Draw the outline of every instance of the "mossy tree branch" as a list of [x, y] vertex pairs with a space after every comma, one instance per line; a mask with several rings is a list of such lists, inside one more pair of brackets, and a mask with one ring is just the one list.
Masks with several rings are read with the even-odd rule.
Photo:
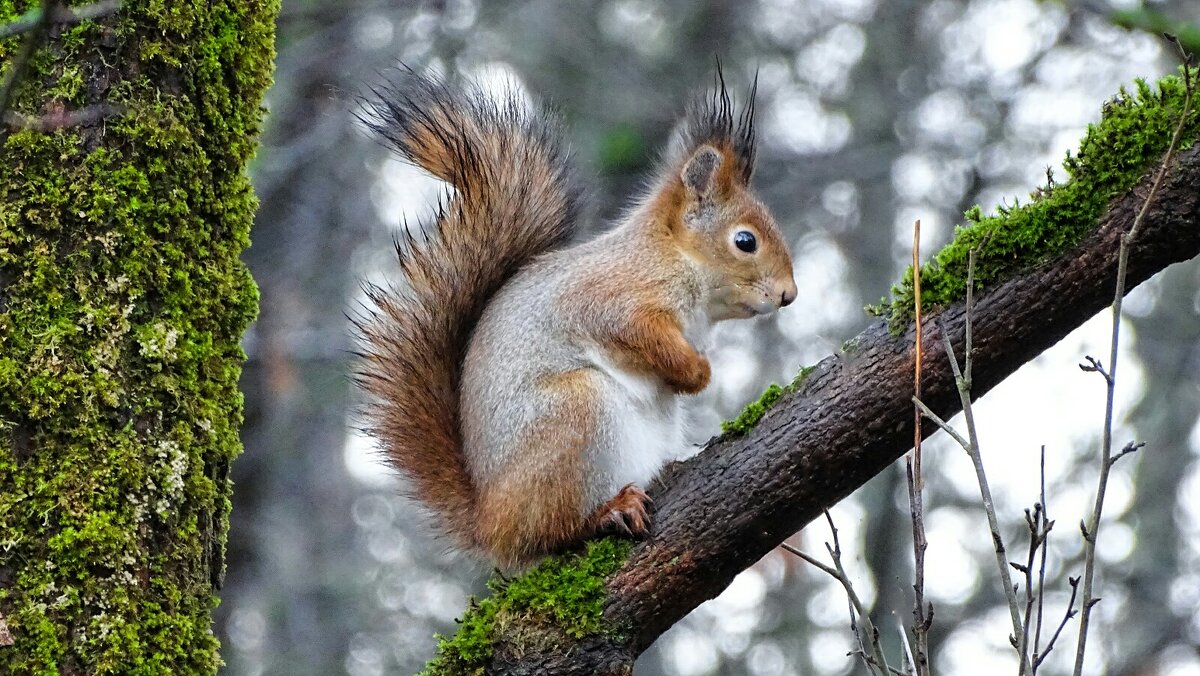
[[[244, 170], [257, 145], [263, 93], [270, 82], [277, 0], [212, 0], [201, 2], [127, 0], [118, 13], [98, 17], [48, 15], [45, 38], [31, 53], [27, 75], [13, 92], [13, 113], [25, 120], [66, 118], [70, 111], [112, 110], [112, 117], [82, 116], [76, 125], [18, 125], [0, 141], [0, 614], [16, 642], [0, 648], [0, 674], [214, 673], [220, 663], [210, 617], [223, 571], [230, 493], [229, 464], [239, 452], [241, 335], [257, 309], [257, 293], [239, 254], [247, 247], [256, 202]], [[42, 5], [38, 0], [0, 0], [0, 24], [9, 24]], [[27, 43], [20, 34], [0, 39], [0, 63], [10, 63]]]
[[[846, 351], [826, 358], [801, 381], [771, 391], [768, 411], [753, 411], [756, 424], [735, 426], [693, 459], [672, 469], [653, 493], [657, 506], [652, 538], [635, 546], [628, 560], [607, 579], [606, 631], [578, 639], [546, 629], [546, 617], [531, 612], [496, 622], [485, 636], [495, 650], [468, 665], [492, 673], [627, 674], [635, 658], [668, 628], [701, 603], [718, 595], [740, 572], [904, 454], [912, 446], [913, 325], [896, 316], [880, 320], [850, 342]], [[965, 230], [942, 258], [941, 289], [963, 287], [952, 275], [958, 248], [997, 241], [1000, 260], [988, 261], [994, 273], [976, 294], [973, 311], [973, 393], [983, 394], [1111, 302], [1121, 235], [1130, 229], [1169, 141], [1183, 101], [1178, 80], [1166, 79], [1158, 93], [1144, 87], [1136, 98], [1124, 96], [1110, 105], [1104, 122], [1091, 129], [1083, 145], [1086, 155], [1073, 161], [1071, 181], [1055, 203], [1053, 194], [1067, 185], [1041, 192], [1034, 203], [976, 224], [997, 229], [996, 234]], [[1166, 266], [1200, 255], [1200, 146], [1177, 154], [1129, 252], [1128, 279], [1130, 289]], [[922, 384], [922, 400], [943, 419], [959, 411], [961, 402], [942, 341], [943, 330], [961, 354], [965, 314], [963, 303], [947, 290], [923, 324], [926, 337]], [[1197, 139], [1200, 116], [1187, 121], [1185, 148]], [[1068, 232], [1044, 230], [1067, 226]], [[534, 633], [540, 640], [522, 641]]]

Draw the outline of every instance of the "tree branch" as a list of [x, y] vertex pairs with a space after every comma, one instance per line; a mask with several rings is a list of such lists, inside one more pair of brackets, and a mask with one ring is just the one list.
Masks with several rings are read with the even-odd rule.
[[782, 548], [832, 577], [842, 586], [848, 598], [850, 609], [851, 630], [855, 635], [859, 648], [857, 652], [862, 659], [867, 670], [872, 674], [882, 674], [901, 673], [889, 667], [879, 641], [880, 634], [870, 617], [868, 610], [859, 597], [842, 563], [842, 553], [838, 531], [830, 514], [827, 510], [825, 516], [831, 531], [832, 543], [826, 542], [826, 548], [833, 562], [833, 566], [826, 565], [815, 558], [785, 542], [781, 544]]
[[1106, 383], [1106, 404], [1102, 437], [1100, 468], [1092, 515], [1087, 527], [1087, 533], [1084, 544], [1084, 560], [1083, 591], [1076, 657], [1073, 672], [1074, 676], [1081, 676], [1086, 655], [1086, 645], [1093, 601], [1093, 585], [1095, 569], [1095, 554], [1109, 474], [1115, 460], [1112, 456], [1112, 432], [1123, 296], [1127, 293], [1126, 274], [1129, 251], [1157, 195], [1175, 152], [1189, 123], [1193, 94], [1193, 75], [1190, 69], [1190, 55], [1184, 52], [1183, 84], [1186, 93], [1183, 107], [1164, 157], [1130, 228], [1121, 236], [1116, 267], [1114, 297], [1111, 307], [1112, 321], [1108, 370], [1104, 372], [1096, 362], [1095, 367], [1103, 373]]
[[[713, 439], [700, 455], [671, 469], [653, 493], [657, 507], [653, 537], [637, 546], [624, 566], [608, 582], [609, 597], [604, 616], [615, 627], [625, 628], [613, 637], [592, 637], [571, 645], [519, 651], [497, 650], [495, 667], [505, 673], [620, 673], [662, 633], [699, 604], [718, 595], [736, 575], [904, 454], [912, 444], [913, 330], [894, 338], [879, 320], [855, 339], [849, 352], [826, 357], [794, 391], [787, 392], [745, 437]], [[1110, 303], [1121, 235], [1131, 228], [1151, 180], [1147, 179], [1110, 205], [1097, 227], [1078, 247], [980, 294], [973, 309], [973, 391], [982, 394]], [[1170, 264], [1200, 255], [1200, 147], [1179, 153], [1129, 250], [1127, 277], [1130, 289]], [[943, 327], [954, 341], [964, 333], [965, 307], [960, 302], [925, 320], [924, 330], [930, 337], [922, 378], [922, 400], [945, 419], [957, 412], [962, 405], [941, 339]], [[515, 645], [522, 628], [516, 622], [503, 628], [497, 645]]]

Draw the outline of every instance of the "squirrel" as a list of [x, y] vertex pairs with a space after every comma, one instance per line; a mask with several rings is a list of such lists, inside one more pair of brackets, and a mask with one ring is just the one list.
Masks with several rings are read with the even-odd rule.
[[650, 499], [642, 488], [685, 447], [681, 396], [704, 391], [712, 376], [703, 341], [713, 322], [769, 314], [796, 299], [790, 251], [770, 212], [749, 188], [755, 157], [754, 93], [737, 118], [718, 65], [716, 88], [690, 106], [644, 195], [609, 232], [587, 242], [566, 246], [580, 226], [584, 191], [572, 169], [558, 118], [526, 103], [512, 91], [497, 96], [469, 83], [459, 86], [407, 69], [374, 92], [358, 116], [400, 156], [450, 185], [424, 238], [406, 229], [396, 242], [402, 285], [365, 287], [372, 307], [356, 320], [362, 344], [357, 380], [368, 396], [366, 431], [378, 439], [392, 465], [407, 478], [408, 489], [464, 551], [480, 553], [504, 568], [522, 567], [594, 535], [614, 533], [643, 538], [648, 532]]

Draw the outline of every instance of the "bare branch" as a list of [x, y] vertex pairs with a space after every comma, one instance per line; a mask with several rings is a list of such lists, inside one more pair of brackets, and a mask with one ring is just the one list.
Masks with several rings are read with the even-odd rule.
[[1094, 358], [1089, 355], [1085, 355], [1085, 358], [1090, 364], [1079, 364], [1080, 369], [1085, 372], [1095, 372], [1101, 374], [1107, 382], [1111, 381], [1111, 377], [1108, 372], [1104, 370], [1102, 362]]
[[1110, 469], [1114, 461], [1112, 454], [1112, 429], [1122, 304], [1125, 292], [1130, 248], [1141, 229], [1149, 209], [1156, 197], [1177, 150], [1184, 128], [1190, 118], [1194, 92], [1193, 71], [1185, 65], [1183, 76], [1186, 94], [1179, 120], [1147, 194], [1129, 230], [1121, 236], [1118, 253], [1116, 280], [1112, 305], [1112, 325], [1110, 343], [1110, 357], [1106, 379], [1107, 389], [1099, 477], [1091, 520], [1085, 529], [1085, 564], [1080, 623], [1073, 674], [1081, 676], [1084, 662], [1091, 610], [1094, 605], [1093, 586], [1095, 567], [1095, 550]]
[[1045, 651], [1040, 654], [1035, 652], [1034, 657], [1034, 668], [1039, 667], [1052, 650], [1056, 641], [1066, 625], [1078, 612], [1073, 609], [1077, 595], [1079, 579], [1078, 577], [1069, 577], [1068, 581], [1072, 589], [1071, 596], [1064, 616], [1058, 627], [1047, 644]]
[[[786, 542], [781, 544], [782, 548], [829, 575], [841, 584], [847, 595], [851, 609], [851, 626], [859, 645], [859, 654], [868, 670], [873, 674], [881, 670], [885, 673], [900, 673], [888, 665], [879, 640], [879, 634], [842, 564], [840, 542], [837, 529], [827, 509], [825, 516], [831, 531], [833, 544], [826, 542], [826, 547], [835, 565], [831, 567]], [[862, 626], [862, 632], [858, 626], [860, 622]], [[866, 635], [865, 641], [863, 635], [864, 631]]]
[[[814, 557], [786, 542], [780, 544], [780, 548], [800, 558], [807, 563], [815, 567], [841, 582], [845, 585], [834, 568], [823, 563]], [[854, 599], [851, 599], [851, 603], [854, 604]]]
[[[929, 653], [928, 632], [933, 620], [932, 603], [927, 606], [924, 596], [925, 554], [928, 545], [924, 525], [922, 458], [921, 441], [923, 437], [921, 430], [921, 408], [914, 405], [914, 441], [912, 454], [906, 461], [906, 474], [909, 497], [913, 536], [914, 562], [914, 609], [915, 667], [918, 675], [925, 676], [929, 675]], [[915, 325], [914, 354], [914, 400], [918, 402], [921, 395], [921, 366], [923, 349], [922, 336], [922, 315], [919, 244], [920, 240], [920, 220], [915, 220], [912, 252], [913, 260], [914, 309]]]
[[1042, 444], [1040, 451], [1039, 475], [1040, 481], [1040, 504], [1042, 511], [1043, 524], [1037, 594], [1038, 602], [1036, 628], [1034, 634], [1033, 655], [1031, 671], [1031, 676], [1036, 676], [1039, 663], [1038, 656], [1040, 647], [1044, 614], [1045, 582], [1046, 565], [1048, 545], [1048, 536], [1055, 523], [1048, 518], [1048, 503], [1046, 495], [1045, 478], [1045, 446]]
[[922, 401], [914, 397], [913, 400], [923, 415], [931, 420], [942, 430], [952, 437], [965, 450], [970, 453], [970, 442], [959, 434], [956, 430], [943, 420], [935, 413]]
[[1028, 673], [1029, 667], [1026, 656], [1028, 650], [1032, 617], [1035, 601], [1035, 592], [1033, 580], [1033, 571], [1035, 559], [1039, 549], [1043, 544], [1043, 536], [1042, 529], [1043, 523], [1042, 504], [1034, 504], [1033, 510], [1025, 509], [1025, 516], [1030, 539], [1026, 563], [1020, 569], [1025, 578], [1025, 606], [1019, 643], [1016, 647], [1022, 656], [1021, 674]]
[[1008, 568], [1007, 555], [982, 459], [972, 406], [969, 379], [963, 374], [971, 372], [972, 364], [970, 327], [972, 322], [974, 270], [976, 253], [973, 249], [968, 252], [968, 276], [964, 328], [965, 357], [963, 369], [960, 369], [948, 331], [942, 326], [941, 335], [944, 347], [955, 382], [968, 432], [968, 442], [965, 447], [974, 467], [984, 509], [992, 538], [997, 563], [1009, 608], [1012, 627], [1011, 641], [1018, 652], [1021, 664], [1020, 673], [1028, 673], [1027, 657], [1018, 640], [1024, 635], [1019, 605]]
[[1110, 467], [1115, 464], [1118, 460], [1125, 456], [1135, 452], [1146, 445], [1144, 442], [1135, 443], [1130, 441], [1123, 449], [1112, 457], [1109, 462]]

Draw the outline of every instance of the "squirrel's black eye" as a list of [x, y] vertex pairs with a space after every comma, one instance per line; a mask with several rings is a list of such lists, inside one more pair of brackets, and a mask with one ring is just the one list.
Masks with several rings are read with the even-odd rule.
[[747, 253], [752, 253], [756, 251], [758, 245], [757, 240], [754, 234], [745, 230], [736, 232], [733, 241], [736, 247], [740, 250]]

